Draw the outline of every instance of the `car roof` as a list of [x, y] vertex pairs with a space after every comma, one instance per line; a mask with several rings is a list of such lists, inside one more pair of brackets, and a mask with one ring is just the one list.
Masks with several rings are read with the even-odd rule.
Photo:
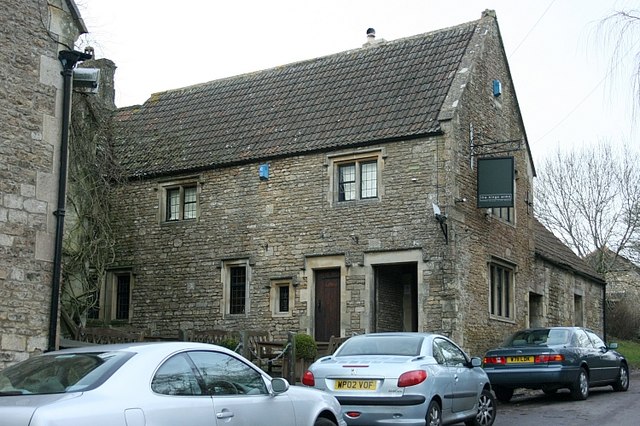
[[591, 330], [585, 327], [575, 326], [553, 326], [549, 327], [534, 327], [523, 329], [517, 330], [516, 333], [526, 331], [547, 330], [587, 330], [591, 331]]
[[368, 333], [354, 336], [350, 338], [358, 338], [379, 337], [404, 337], [408, 336], [421, 337], [447, 337], [438, 334], [427, 332], [381, 332], [377, 333]]
[[169, 353], [184, 350], [221, 350], [225, 352], [233, 352], [226, 348], [219, 346], [205, 343], [176, 341], [174, 342], [137, 342], [127, 343], [90, 345], [74, 348], [69, 348], [46, 353], [48, 354], [79, 353], [101, 352], [116, 351], [123, 351], [139, 353], [160, 352], [164, 352]]

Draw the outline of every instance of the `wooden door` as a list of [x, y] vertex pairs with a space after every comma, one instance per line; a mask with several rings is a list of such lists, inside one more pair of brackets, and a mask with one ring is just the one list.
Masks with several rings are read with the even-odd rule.
[[331, 336], [340, 337], [340, 269], [332, 269], [330, 270], [321, 270], [315, 271], [315, 341], [328, 342]]

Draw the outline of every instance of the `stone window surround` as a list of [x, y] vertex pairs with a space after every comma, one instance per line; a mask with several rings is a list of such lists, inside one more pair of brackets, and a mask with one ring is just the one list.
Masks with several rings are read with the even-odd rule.
[[[100, 317], [107, 322], [121, 322], [130, 323], [132, 317], [133, 309], [133, 291], [135, 279], [131, 269], [118, 269], [107, 271], [104, 286], [100, 302]], [[125, 275], [129, 275], [129, 305], [128, 309], [129, 315], [128, 319], [118, 319], [116, 318], [118, 306], [117, 305], [118, 278]]]
[[[222, 298], [224, 317], [247, 317], [250, 312], [250, 298], [251, 268], [249, 259], [243, 258], [244, 259], [222, 260], [221, 277], [221, 281], [223, 285], [223, 296]], [[245, 296], [245, 312], [240, 314], [230, 314], [230, 294], [231, 292], [230, 271], [232, 267], [238, 267], [243, 265], [246, 269]]]
[[[490, 261], [487, 263], [488, 299], [488, 311], [491, 319], [513, 323], [516, 317], [515, 306], [515, 284], [517, 272], [517, 265], [506, 260], [496, 257], [491, 257]], [[498, 267], [509, 272], [510, 281], [509, 284], [509, 296], [508, 301], [509, 315], [505, 316], [492, 313], [491, 307], [493, 295], [493, 283], [491, 279], [491, 267]]]
[[[160, 224], [170, 224], [190, 222], [199, 220], [200, 214], [200, 200], [201, 184], [202, 180], [200, 175], [193, 176], [189, 176], [177, 179], [159, 181], [156, 190], [158, 192], [159, 210], [159, 215], [158, 220]], [[179, 187], [181, 194], [180, 215], [180, 219], [176, 220], [167, 220], [167, 192], [172, 189], [175, 189]], [[195, 218], [191, 219], [183, 219], [184, 210], [184, 197], [183, 192], [184, 188], [196, 186], [196, 211]]]
[[[270, 297], [272, 312], [273, 317], [291, 317], [294, 308], [295, 298], [295, 293], [292, 278], [283, 278], [279, 279], [272, 279], [270, 287]], [[280, 311], [280, 289], [283, 287], [289, 287], [289, 300], [288, 311]]]
[[[331, 206], [344, 205], [353, 205], [353, 203], [372, 202], [376, 202], [380, 201], [384, 194], [384, 188], [382, 180], [382, 173], [384, 164], [387, 154], [385, 147], [375, 147], [364, 149], [356, 149], [329, 154], [326, 156], [324, 165], [327, 169], [329, 180], [328, 202]], [[339, 197], [339, 187], [338, 166], [345, 163], [352, 162], [360, 163], [374, 160], [377, 161], [377, 197], [361, 199], [359, 189], [357, 192], [356, 200], [344, 201], [338, 201]], [[359, 175], [359, 168], [355, 174]], [[356, 178], [359, 186], [359, 177]]]

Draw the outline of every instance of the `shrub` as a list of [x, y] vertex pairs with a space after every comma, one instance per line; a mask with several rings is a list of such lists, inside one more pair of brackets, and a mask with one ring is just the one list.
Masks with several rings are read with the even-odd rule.
[[316, 358], [317, 354], [317, 346], [315, 341], [313, 337], [307, 334], [296, 334], [294, 338], [296, 358], [299, 359], [312, 360]]
[[228, 337], [223, 339], [217, 344], [231, 350], [236, 350], [239, 344], [239, 341], [233, 338]]
[[619, 301], [607, 303], [607, 335], [614, 336], [620, 339], [625, 339], [629, 340], [638, 338], [640, 333], [640, 311], [638, 311], [635, 301], [627, 299], [623, 299]]

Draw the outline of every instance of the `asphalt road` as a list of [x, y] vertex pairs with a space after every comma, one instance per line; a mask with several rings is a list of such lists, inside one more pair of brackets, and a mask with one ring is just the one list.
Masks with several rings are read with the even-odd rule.
[[629, 390], [625, 392], [614, 392], [610, 386], [599, 388], [591, 388], [589, 398], [585, 401], [572, 401], [568, 390], [560, 390], [557, 394], [550, 396], [545, 395], [542, 391], [533, 391], [517, 390], [512, 400], [508, 403], [498, 403], [498, 413], [494, 426], [572, 426], [595, 425], [640, 426], [640, 371], [635, 371], [631, 373]]

